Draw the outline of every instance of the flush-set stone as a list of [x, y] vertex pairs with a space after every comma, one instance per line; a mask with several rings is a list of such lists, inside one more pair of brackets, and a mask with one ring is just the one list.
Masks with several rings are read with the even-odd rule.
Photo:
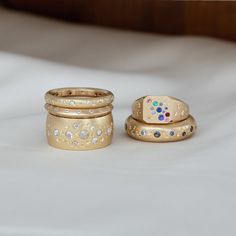
[[87, 130], [84, 130], [80, 131], [79, 135], [81, 139], [87, 139], [89, 135], [89, 132]]
[[158, 138], [161, 136], [161, 132], [159, 131], [155, 131], [154, 134], [155, 137]]
[[102, 135], [102, 130], [100, 129], [97, 130], [97, 135], [100, 136]]
[[147, 134], [147, 131], [144, 129], [142, 129], [140, 133], [143, 137], [144, 136]]
[[112, 128], [110, 126], [107, 130], [107, 134], [110, 136], [112, 132]]
[[92, 139], [92, 143], [95, 144], [97, 143], [98, 139], [99, 138], [95, 137], [93, 138]]
[[76, 130], [77, 129], [80, 127], [80, 123], [79, 122], [76, 122], [76, 124], [75, 122], [73, 126]]
[[58, 136], [59, 134], [59, 130], [58, 129], [54, 129], [53, 134], [55, 135], [53, 136]]
[[69, 131], [65, 131], [67, 132], [65, 134], [68, 139], [72, 139], [73, 137], [73, 133]]

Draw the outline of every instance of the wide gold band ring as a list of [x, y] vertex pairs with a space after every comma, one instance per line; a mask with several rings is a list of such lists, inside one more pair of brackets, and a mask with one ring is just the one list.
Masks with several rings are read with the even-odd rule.
[[105, 147], [112, 142], [113, 130], [112, 106], [111, 102], [113, 101], [113, 94], [107, 90], [87, 88], [62, 88], [58, 89], [52, 90], [46, 93], [45, 98], [46, 102], [45, 107], [48, 113], [46, 124], [46, 132], [49, 145], [57, 148], [69, 150], [90, 150]]
[[113, 107], [111, 104], [104, 107], [87, 109], [78, 109], [72, 108], [74, 109], [69, 108], [65, 108], [54, 106], [49, 104], [45, 104], [45, 109], [51, 114], [57, 116], [71, 118], [93, 118], [103, 116], [108, 114], [112, 111]]
[[55, 116], [48, 114], [46, 125], [46, 129], [48, 142], [51, 146], [62, 149], [73, 150], [88, 150], [102, 148], [109, 145], [112, 141], [113, 127], [112, 115], [110, 114], [101, 117], [86, 119], [78, 119], [64, 118]]
[[136, 100], [133, 104], [132, 109], [132, 115], [136, 120], [150, 124], [165, 124], [178, 122], [186, 119], [189, 115], [189, 108], [187, 104], [180, 100], [169, 96], [146, 96]]
[[45, 95], [45, 99], [46, 103], [56, 106], [60, 107], [73, 108], [94, 108], [107, 106], [113, 102], [114, 96], [110, 91], [104, 89], [92, 88], [57, 88], [59, 89], [55, 89], [48, 91]]
[[192, 136], [197, 128], [195, 119], [194, 119], [190, 114], [186, 120], [180, 121], [176, 123], [166, 124], [158, 124], [160, 125], [154, 124], [147, 124], [136, 120], [131, 116], [128, 117], [125, 127], [128, 134], [131, 137], [138, 140], [152, 142], [165, 142], [178, 141], [186, 139]]

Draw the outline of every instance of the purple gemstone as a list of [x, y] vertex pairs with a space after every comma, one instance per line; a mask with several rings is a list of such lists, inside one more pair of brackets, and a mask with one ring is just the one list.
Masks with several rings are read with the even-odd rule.
[[159, 115], [158, 118], [161, 122], [162, 121], [164, 120], [164, 115]]

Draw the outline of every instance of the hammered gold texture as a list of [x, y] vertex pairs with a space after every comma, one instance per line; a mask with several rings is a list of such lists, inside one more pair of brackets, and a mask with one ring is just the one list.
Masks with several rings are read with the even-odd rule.
[[136, 120], [131, 116], [128, 117], [125, 127], [128, 134], [131, 137], [138, 140], [150, 142], [167, 142], [178, 141], [186, 139], [192, 136], [195, 132], [197, 127], [195, 119], [190, 115], [189, 115], [187, 119], [175, 123], [167, 124], [158, 124], [160, 125], [154, 124], [147, 124]]
[[102, 148], [107, 146], [112, 143], [113, 129], [113, 124], [112, 115], [110, 112], [108, 115], [100, 117], [87, 119], [75, 119], [58, 117], [50, 114], [48, 114], [46, 124], [46, 130], [47, 138], [49, 145], [57, 148], [69, 150], [88, 150]]
[[189, 116], [189, 108], [187, 104], [180, 100], [176, 98], [168, 96], [146, 96], [136, 100], [133, 104], [132, 109], [132, 116], [137, 120], [150, 124], [164, 124], [173, 123], [181, 121], [185, 119]]

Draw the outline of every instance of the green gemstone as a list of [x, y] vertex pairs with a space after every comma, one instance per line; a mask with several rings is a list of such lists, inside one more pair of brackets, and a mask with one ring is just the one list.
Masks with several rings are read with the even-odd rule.
[[153, 106], [158, 106], [158, 102], [156, 101], [154, 101], [153, 104]]

